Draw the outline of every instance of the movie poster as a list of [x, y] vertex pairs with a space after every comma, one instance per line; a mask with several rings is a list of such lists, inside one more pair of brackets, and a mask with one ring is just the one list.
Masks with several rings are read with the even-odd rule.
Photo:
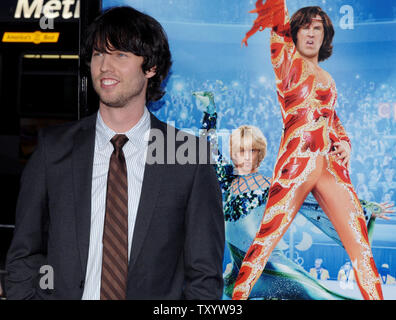
[[[258, 32], [250, 39], [247, 47], [240, 44], [257, 15], [248, 12], [256, 6], [254, 0], [123, 0], [103, 0], [103, 9], [121, 5], [130, 5], [156, 18], [163, 26], [168, 36], [173, 59], [173, 65], [166, 86], [166, 94], [160, 102], [149, 107], [159, 119], [198, 135], [203, 123], [205, 107], [202, 98], [192, 92], [212, 92], [217, 115], [216, 126], [219, 148], [224, 159], [230, 159], [228, 138], [231, 132], [242, 125], [251, 125], [260, 129], [267, 141], [267, 154], [258, 171], [264, 176], [271, 177], [278, 151], [282, 130], [282, 119], [275, 87], [275, 78], [270, 58], [269, 31]], [[329, 15], [335, 27], [334, 49], [331, 58], [321, 63], [321, 67], [330, 73], [336, 84], [338, 97], [336, 111], [352, 142], [352, 153], [350, 167], [350, 175], [359, 199], [379, 203], [387, 202], [396, 205], [396, 60], [396, 2], [391, 0], [287, 0], [290, 16], [301, 7], [318, 5]], [[308, 272], [314, 273], [315, 263], [321, 262], [329, 276], [319, 282], [330, 290], [348, 298], [361, 299], [357, 286], [349, 278], [347, 269], [350, 262], [344, 248], [323, 232], [303, 214], [298, 214], [278, 246], [283, 255]], [[384, 280], [384, 299], [396, 299], [396, 237], [396, 215], [390, 213], [389, 220], [377, 219], [373, 235], [372, 248], [376, 264]], [[224, 261], [225, 276], [230, 272], [231, 255], [237, 253], [227, 245]]]

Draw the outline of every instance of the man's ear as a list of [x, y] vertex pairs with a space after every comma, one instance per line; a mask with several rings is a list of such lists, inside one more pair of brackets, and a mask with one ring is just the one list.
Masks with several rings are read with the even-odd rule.
[[153, 68], [149, 68], [151, 69], [145, 72], [145, 76], [147, 79], [151, 78], [156, 75], [156, 71], [157, 67], [155, 66], [151, 67]]

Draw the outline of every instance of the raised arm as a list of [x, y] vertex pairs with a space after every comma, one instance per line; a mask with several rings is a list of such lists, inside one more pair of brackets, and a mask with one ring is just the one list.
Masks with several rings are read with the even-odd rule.
[[[258, 31], [262, 31], [266, 28], [271, 28], [271, 41], [270, 45], [271, 53], [271, 59], [277, 79], [278, 81], [282, 80], [283, 83], [278, 83], [278, 88], [282, 90], [286, 85], [285, 80], [290, 86], [290, 71], [292, 67], [293, 61], [298, 55], [296, 55], [297, 51], [292, 38], [287, 7], [286, 6], [285, 0], [267, 0], [264, 4], [262, 0], [258, 0], [256, 3], [256, 9], [249, 12], [258, 14], [258, 16], [254, 22], [253, 27], [247, 32], [245, 37], [242, 41], [246, 46], [248, 38], [250, 37]], [[296, 63], [302, 63], [300, 58]], [[296, 68], [296, 70], [301, 70], [301, 68]]]
[[216, 129], [217, 120], [217, 116], [213, 93], [211, 92], [194, 92], [193, 95], [202, 103], [205, 108], [200, 134], [200, 137], [206, 137], [210, 143], [216, 174], [221, 187], [224, 191], [229, 188], [231, 183], [234, 178], [233, 170], [233, 166], [225, 159], [219, 150], [218, 145], [218, 139]]

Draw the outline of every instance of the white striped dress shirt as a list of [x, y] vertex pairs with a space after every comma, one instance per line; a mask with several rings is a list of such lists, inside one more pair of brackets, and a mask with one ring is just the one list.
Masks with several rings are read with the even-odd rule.
[[[84, 290], [82, 300], [96, 300], [100, 299], [101, 274], [102, 262], [102, 240], [104, 224], [107, 184], [107, 180], [110, 158], [114, 148], [110, 140], [117, 133], [106, 126], [98, 111], [96, 128], [94, 157], [92, 179], [91, 218], [91, 224], [89, 248], [87, 267]], [[150, 128], [150, 115], [146, 107], [143, 116], [135, 126], [127, 132], [123, 133], [130, 139], [123, 147], [127, 168], [128, 188], [128, 260], [130, 255], [133, 233], [140, 196], [145, 166], [147, 150], [147, 142], [145, 136]]]

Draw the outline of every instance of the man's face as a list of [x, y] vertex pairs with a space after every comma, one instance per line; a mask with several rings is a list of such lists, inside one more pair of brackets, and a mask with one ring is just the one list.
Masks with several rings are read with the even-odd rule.
[[323, 42], [324, 36], [324, 31], [323, 24], [319, 15], [317, 15], [314, 19], [313, 17], [311, 24], [306, 24], [308, 25], [301, 26], [297, 33], [297, 49], [301, 55], [306, 58], [314, 58], [318, 56], [321, 47]]
[[148, 79], [155, 75], [155, 71], [149, 71], [144, 73], [142, 69], [143, 57], [137, 56], [130, 52], [125, 52], [116, 50], [112, 51], [100, 52], [94, 50], [91, 59], [91, 74], [94, 88], [100, 99], [100, 103], [108, 107], [118, 108], [122, 108], [135, 101], [145, 101]]

